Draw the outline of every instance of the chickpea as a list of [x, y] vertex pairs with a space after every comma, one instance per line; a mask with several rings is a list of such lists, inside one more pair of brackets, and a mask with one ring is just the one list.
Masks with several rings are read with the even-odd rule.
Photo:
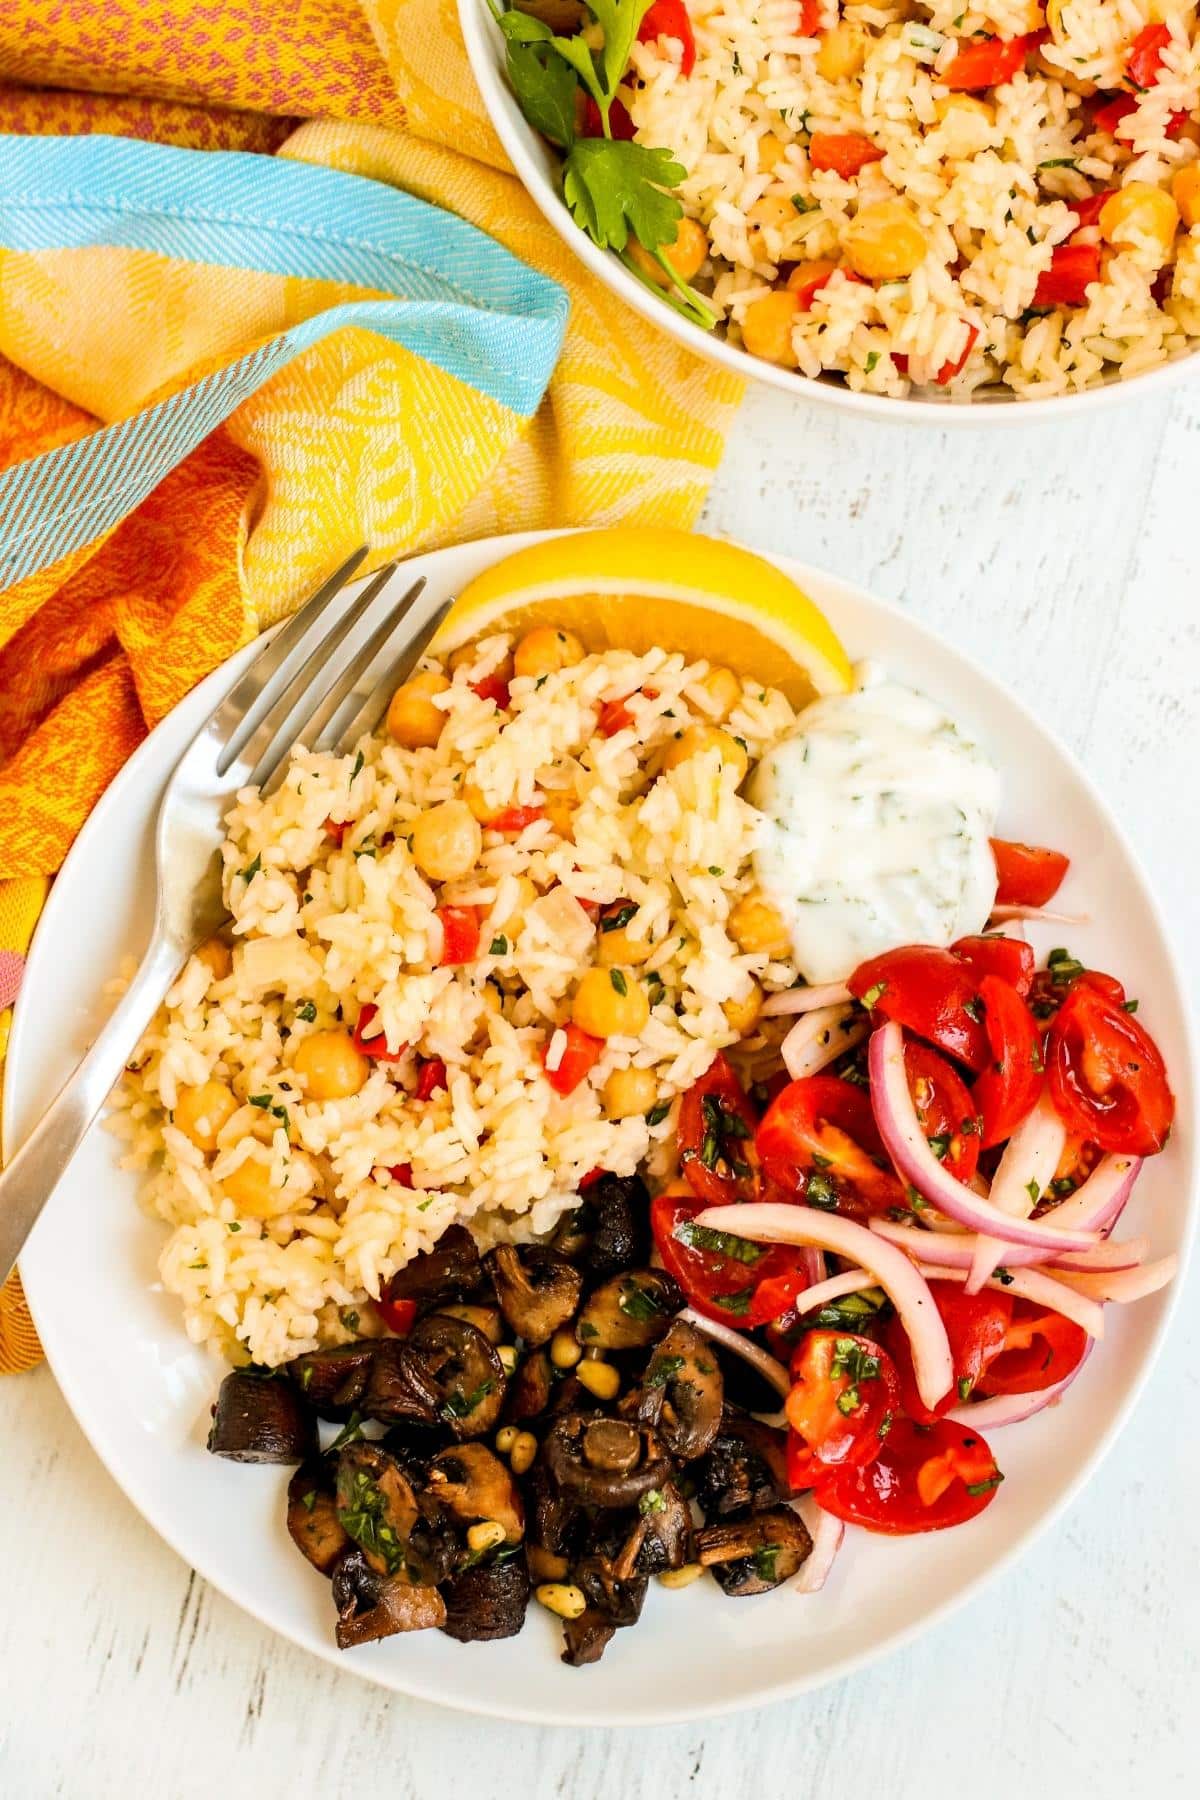
[[624, 925], [606, 931], [602, 917], [597, 944], [597, 959], [600, 965], [605, 968], [630, 964], [638, 965], [647, 960], [655, 946], [647, 937], [632, 938]]
[[715, 666], [696, 684], [704, 695], [703, 706], [715, 722], [723, 722], [735, 708], [741, 698], [742, 689], [740, 680], [730, 669], [720, 666]]
[[603, 1094], [606, 1115], [614, 1120], [645, 1115], [654, 1105], [657, 1098], [657, 1082], [649, 1070], [636, 1068], [613, 1071], [606, 1082]]
[[214, 980], [221, 981], [229, 976], [232, 966], [232, 953], [230, 948], [221, 938], [214, 936], [205, 941], [193, 954], [208, 968]]
[[935, 103], [935, 110], [942, 129], [946, 154], [951, 155], [973, 155], [991, 143], [995, 125], [995, 113], [988, 103], [974, 95], [955, 92]]
[[694, 725], [685, 730], [667, 746], [662, 762], [663, 770], [673, 769], [693, 757], [717, 749], [722, 766], [733, 766], [737, 771], [737, 781], [739, 785], [747, 773], [749, 762], [748, 753], [739, 741], [728, 733], [713, 725]]
[[917, 269], [927, 253], [928, 243], [926, 235], [909, 206], [899, 199], [888, 199], [863, 206], [845, 230], [843, 242], [847, 260], [856, 273], [870, 280], [889, 280], [907, 278]]
[[788, 197], [779, 195], [764, 195], [749, 208], [747, 216], [752, 244], [757, 236], [766, 229], [781, 231], [797, 217], [796, 209]]
[[935, 114], [942, 124], [956, 113], [981, 119], [990, 125], [995, 123], [995, 111], [988, 103], [977, 96], [961, 92], [954, 92], [934, 102]]
[[1145, 182], [1134, 181], [1119, 190], [1106, 201], [1099, 213], [1100, 231], [1105, 240], [1116, 247], [1129, 246], [1140, 240], [1149, 239], [1165, 253], [1171, 249], [1181, 215], [1175, 201], [1164, 189]]
[[515, 675], [537, 677], [554, 673], [582, 661], [585, 653], [582, 643], [575, 634], [550, 627], [537, 627], [526, 634], [517, 645], [514, 654]]
[[288, 1210], [291, 1205], [290, 1197], [272, 1187], [270, 1166], [258, 1157], [249, 1156], [222, 1180], [221, 1185], [225, 1193], [240, 1211], [256, 1218], [265, 1219]]
[[757, 1023], [762, 1011], [764, 995], [757, 982], [752, 982], [749, 992], [745, 997], [732, 999], [724, 1003], [722, 1009], [730, 1028], [742, 1036], [747, 1035]]
[[799, 364], [792, 345], [792, 330], [799, 307], [798, 298], [790, 290], [774, 290], [754, 300], [746, 308], [742, 321], [743, 344], [749, 354], [782, 366], [795, 367]]
[[[704, 229], [695, 219], [685, 216], [680, 219], [674, 242], [660, 247], [680, 281], [687, 283], [696, 275], [709, 254], [709, 245]], [[631, 238], [629, 248], [631, 259], [648, 279], [665, 290], [672, 286], [667, 273], [650, 253], [635, 239]]]
[[174, 1122], [199, 1150], [209, 1153], [216, 1149], [219, 1132], [238, 1109], [238, 1102], [228, 1087], [218, 1080], [208, 1080], [197, 1086], [181, 1087], [174, 1111]]
[[307, 1097], [312, 1100], [323, 1101], [349, 1097], [360, 1091], [369, 1076], [369, 1060], [355, 1048], [351, 1034], [344, 1029], [332, 1028], [311, 1033], [298, 1044], [293, 1061], [294, 1072], [305, 1079]]
[[730, 934], [744, 953], [765, 952], [774, 957], [788, 956], [791, 950], [790, 939], [785, 922], [776, 907], [758, 892], [751, 892], [740, 899], [731, 910], [728, 923]]
[[1177, 171], [1172, 182], [1172, 194], [1184, 226], [1189, 229], [1200, 223], [1200, 162], [1193, 162]]
[[562, 790], [551, 790], [545, 794], [542, 803], [546, 817], [555, 833], [563, 839], [570, 840], [573, 836], [573, 817], [575, 809], [575, 803], [571, 795]]
[[822, 34], [815, 67], [822, 77], [831, 82], [852, 77], [862, 68], [866, 54], [866, 37], [861, 26], [844, 19]]
[[420, 671], [396, 689], [389, 705], [386, 720], [388, 734], [405, 749], [432, 748], [438, 743], [447, 715], [433, 703], [433, 696], [446, 692], [450, 686], [449, 680], [440, 671]]
[[411, 841], [413, 858], [421, 872], [433, 881], [448, 881], [462, 878], [476, 865], [482, 849], [482, 832], [479, 822], [473, 817], [467, 804], [461, 800], [449, 800], [431, 808], [418, 816], [412, 827]]
[[786, 153], [786, 145], [774, 134], [766, 131], [758, 141], [758, 167], [760, 172], [769, 172], [775, 169]]
[[616, 1036], [635, 1037], [643, 1030], [649, 1018], [649, 1003], [644, 989], [632, 970], [591, 968], [585, 972], [576, 990], [572, 1008], [572, 1021], [583, 1031], [592, 1037], [604, 1039]]

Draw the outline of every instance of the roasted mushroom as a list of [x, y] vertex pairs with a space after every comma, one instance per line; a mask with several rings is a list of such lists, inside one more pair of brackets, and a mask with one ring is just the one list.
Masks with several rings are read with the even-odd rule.
[[595, 1290], [580, 1311], [576, 1325], [576, 1336], [583, 1347], [617, 1351], [644, 1348], [656, 1342], [666, 1334], [674, 1315], [683, 1306], [683, 1295], [674, 1280], [663, 1271], [645, 1268], [617, 1275]]
[[389, 1425], [409, 1421], [428, 1426], [435, 1424], [439, 1415], [423, 1383], [418, 1389], [411, 1379], [407, 1355], [407, 1340], [387, 1339], [380, 1343], [369, 1367], [366, 1386], [360, 1402], [360, 1409], [364, 1416]]
[[562, 1257], [541, 1246], [519, 1250], [512, 1246], [503, 1246], [490, 1252], [483, 1262], [491, 1278], [501, 1310], [512, 1332], [534, 1348], [548, 1341], [555, 1331], [573, 1316], [583, 1287], [580, 1272]]
[[429, 1466], [428, 1487], [430, 1495], [464, 1525], [483, 1520], [495, 1521], [504, 1527], [506, 1544], [511, 1546], [520, 1542], [524, 1532], [524, 1505], [510, 1469], [483, 1444], [463, 1443], [443, 1450], [433, 1457]]
[[209, 1452], [240, 1462], [283, 1464], [298, 1464], [317, 1452], [317, 1434], [313, 1414], [305, 1407], [295, 1389], [285, 1381], [248, 1370], [234, 1370], [222, 1379], [207, 1441]]
[[650, 1251], [649, 1192], [639, 1177], [621, 1177], [605, 1173], [587, 1191], [586, 1206], [592, 1220], [589, 1240], [583, 1255], [584, 1266], [592, 1280], [601, 1280], [644, 1263]]
[[322, 1418], [344, 1422], [360, 1404], [366, 1391], [371, 1364], [383, 1340], [376, 1339], [360, 1341], [305, 1353], [285, 1365], [285, 1372], [307, 1402]]
[[603, 1509], [634, 1507], [645, 1493], [662, 1485], [671, 1475], [671, 1466], [658, 1450], [651, 1434], [629, 1422], [573, 1413], [558, 1419], [547, 1435], [542, 1449], [547, 1468], [561, 1490], [587, 1505]]
[[450, 1573], [458, 1553], [456, 1536], [443, 1521], [436, 1506], [422, 1507], [412, 1483], [395, 1458], [377, 1444], [363, 1441], [347, 1445], [338, 1455], [336, 1483], [336, 1509], [339, 1522], [379, 1574], [390, 1576], [402, 1573], [413, 1583], [432, 1585]]
[[420, 1253], [392, 1275], [388, 1290], [388, 1300], [412, 1300], [427, 1307], [440, 1301], [463, 1299], [475, 1293], [482, 1284], [483, 1274], [478, 1252], [469, 1232], [462, 1225], [449, 1225], [442, 1234], [433, 1250]]
[[790, 1509], [782, 1508], [758, 1513], [745, 1520], [704, 1527], [696, 1538], [697, 1558], [702, 1566], [709, 1568], [727, 1595], [741, 1597], [766, 1593], [794, 1574], [812, 1551], [812, 1538], [798, 1515]]
[[613, 1565], [617, 1578], [627, 1579], [634, 1574], [648, 1576], [679, 1568], [691, 1559], [692, 1521], [690, 1510], [679, 1489], [673, 1481], [667, 1481], [659, 1488], [651, 1489], [639, 1502], [637, 1517]]
[[572, 1667], [588, 1666], [599, 1661], [617, 1629], [616, 1625], [608, 1620], [596, 1609], [589, 1607], [578, 1618], [564, 1622], [563, 1636], [565, 1645], [561, 1660]]
[[303, 1464], [295, 1471], [288, 1485], [286, 1523], [290, 1536], [307, 1560], [323, 1574], [329, 1574], [350, 1541], [338, 1515], [335, 1489], [328, 1460], [318, 1459]]
[[566, 1580], [572, 1556], [582, 1551], [588, 1521], [579, 1500], [562, 1492], [543, 1463], [537, 1463], [526, 1481], [526, 1554], [531, 1577], [536, 1583]]
[[786, 1437], [784, 1432], [726, 1406], [719, 1430], [697, 1470], [697, 1496], [707, 1519], [721, 1520], [751, 1511], [762, 1511], [793, 1495], [786, 1468]]
[[519, 1422], [538, 1417], [546, 1410], [550, 1402], [553, 1384], [551, 1365], [546, 1350], [537, 1349], [524, 1356], [509, 1383], [504, 1415], [511, 1421]]
[[504, 1402], [506, 1386], [504, 1368], [495, 1349], [477, 1328], [463, 1320], [434, 1314], [422, 1319], [401, 1346], [400, 1365], [411, 1392], [459, 1439], [477, 1438], [489, 1432], [499, 1417]]
[[687, 1321], [677, 1320], [655, 1349], [643, 1378], [636, 1412], [643, 1423], [654, 1427], [669, 1453], [681, 1460], [693, 1460], [704, 1453], [717, 1435], [722, 1416], [724, 1385], [721, 1370], [708, 1339]]
[[623, 1578], [616, 1573], [613, 1559], [603, 1549], [598, 1549], [574, 1562], [570, 1579], [583, 1591], [590, 1607], [618, 1628], [635, 1625], [640, 1616], [648, 1584], [647, 1577], [635, 1574]]
[[339, 1648], [345, 1649], [399, 1633], [441, 1626], [446, 1622], [446, 1605], [436, 1586], [411, 1584], [403, 1576], [380, 1576], [360, 1548], [353, 1548], [345, 1552], [333, 1570], [332, 1589], [338, 1616], [335, 1636]]
[[444, 1586], [446, 1620], [442, 1627], [446, 1634], [461, 1642], [490, 1641], [516, 1635], [522, 1629], [530, 1593], [530, 1578], [523, 1557], [517, 1554], [464, 1570]]

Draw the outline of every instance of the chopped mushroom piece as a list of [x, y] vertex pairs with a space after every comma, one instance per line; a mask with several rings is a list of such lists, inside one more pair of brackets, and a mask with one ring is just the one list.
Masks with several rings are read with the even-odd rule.
[[403, 1574], [415, 1584], [433, 1584], [447, 1576], [458, 1554], [457, 1535], [444, 1521], [435, 1502], [425, 1504], [399, 1463], [378, 1444], [362, 1441], [345, 1446], [337, 1456], [337, 1516], [344, 1529], [362, 1550], [369, 1564], [381, 1575]]
[[321, 1573], [328, 1575], [350, 1541], [338, 1515], [335, 1489], [331, 1481], [328, 1463], [324, 1460], [314, 1460], [301, 1465], [294, 1473], [288, 1486], [286, 1523], [290, 1536], [307, 1560]]
[[360, 1403], [362, 1415], [385, 1424], [395, 1424], [409, 1421], [429, 1426], [437, 1423], [437, 1410], [424, 1385], [418, 1388], [411, 1379], [408, 1361], [405, 1355], [407, 1340], [389, 1339], [381, 1342], [369, 1368], [366, 1387]]
[[507, 1381], [499, 1355], [479, 1330], [465, 1321], [434, 1314], [422, 1320], [400, 1347], [400, 1365], [411, 1390], [458, 1439], [481, 1437], [495, 1426], [504, 1402]]
[[298, 1464], [317, 1452], [317, 1434], [313, 1415], [303, 1404], [295, 1389], [288, 1382], [246, 1370], [235, 1370], [225, 1376], [220, 1386], [206, 1445], [211, 1453], [239, 1462]]
[[515, 1373], [510, 1379], [505, 1410], [506, 1418], [518, 1422], [538, 1417], [547, 1409], [551, 1399], [553, 1379], [549, 1357], [543, 1349], [538, 1349], [523, 1357]]
[[468, 1442], [442, 1450], [431, 1461], [429, 1471], [429, 1493], [465, 1525], [482, 1519], [495, 1521], [504, 1527], [505, 1543], [510, 1546], [519, 1543], [524, 1533], [524, 1505], [510, 1469], [483, 1444]]
[[625, 1270], [645, 1264], [651, 1250], [648, 1189], [638, 1176], [620, 1177], [606, 1172], [590, 1185], [575, 1212], [566, 1216], [555, 1243], [560, 1252], [579, 1262], [592, 1281], [601, 1281]]
[[697, 1472], [698, 1498], [706, 1518], [719, 1520], [751, 1510], [762, 1511], [792, 1497], [793, 1491], [786, 1472], [786, 1433], [726, 1406], [720, 1428]]
[[515, 1555], [464, 1570], [445, 1585], [446, 1620], [441, 1629], [460, 1642], [491, 1641], [515, 1635], [522, 1630], [531, 1589], [530, 1578], [523, 1556]]
[[360, 1341], [305, 1353], [285, 1365], [285, 1372], [307, 1402], [322, 1418], [343, 1422], [359, 1406], [366, 1391], [371, 1366], [382, 1339]]
[[674, 1280], [662, 1270], [640, 1269], [613, 1277], [593, 1292], [578, 1315], [575, 1334], [583, 1347], [605, 1350], [627, 1350], [647, 1347], [665, 1335], [684, 1298]]
[[413, 1585], [401, 1576], [384, 1577], [374, 1570], [360, 1549], [350, 1549], [343, 1556], [333, 1571], [333, 1595], [338, 1614], [335, 1638], [340, 1649], [347, 1649], [395, 1634], [441, 1626], [446, 1620], [446, 1605], [436, 1586]]
[[722, 1419], [724, 1384], [721, 1369], [709, 1340], [686, 1321], [677, 1320], [655, 1349], [643, 1378], [637, 1413], [643, 1423], [653, 1426], [670, 1454], [684, 1461], [702, 1456], [716, 1436]]
[[[547, 1435], [542, 1449], [547, 1468], [560, 1488], [585, 1505], [605, 1509], [633, 1507], [647, 1491], [661, 1486], [671, 1475], [671, 1466], [659, 1451], [651, 1434], [616, 1421], [594, 1420], [575, 1412], [558, 1420]], [[618, 1468], [598, 1466], [588, 1459], [589, 1436], [600, 1426], [605, 1428], [604, 1443], [609, 1443], [608, 1427], [628, 1431], [637, 1444], [637, 1462]]]
[[442, 1234], [433, 1250], [420, 1253], [392, 1275], [388, 1290], [389, 1301], [412, 1300], [427, 1306], [441, 1301], [463, 1299], [475, 1293], [483, 1283], [483, 1271], [475, 1244], [468, 1231], [462, 1225], [449, 1225]]
[[725, 1593], [735, 1598], [765, 1593], [796, 1573], [813, 1548], [810, 1534], [797, 1514], [787, 1508], [758, 1513], [743, 1521], [704, 1527], [696, 1536], [697, 1560], [714, 1574]]
[[594, 1608], [590, 1607], [578, 1618], [564, 1622], [563, 1630], [564, 1648], [561, 1660], [572, 1667], [583, 1667], [599, 1662], [617, 1627]]
[[523, 1250], [503, 1245], [484, 1258], [502, 1312], [513, 1333], [535, 1348], [548, 1341], [558, 1327], [570, 1319], [577, 1308], [582, 1288], [582, 1274], [564, 1258], [541, 1246]]

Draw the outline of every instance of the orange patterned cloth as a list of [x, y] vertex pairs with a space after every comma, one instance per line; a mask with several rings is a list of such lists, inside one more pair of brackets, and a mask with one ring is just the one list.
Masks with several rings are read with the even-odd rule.
[[[0, 0], [0, 134], [131, 137], [195, 149], [275, 154], [368, 177], [455, 211], [569, 289], [572, 316], [551, 391], [532, 420], [521, 421], [403, 349], [359, 328], [339, 331], [272, 377], [110, 533], [0, 593], [0, 1059], [22, 960], [48, 885], [92, 805], [143, 736], [209, 668], [293, 606], [357, 542], [371, 541], [379, 558], [493, 531], [628, 518], [690, 524], [702, 503], [740, 387], [637, 322], [582, 272], [512, 176], [470, 77], [452, 0], [104, 0]], [[92, 244], [79, 250], [0, 251], [0, 471], [127, 417], [286, 327], [366, 290], [341, 283], [237, 271]], [[41, 1352], [16, 1281], [0, 1297], [0, 1371], [28, 1368]], [[431, 444], [397, 432], [397, 419], [435, 419]]]

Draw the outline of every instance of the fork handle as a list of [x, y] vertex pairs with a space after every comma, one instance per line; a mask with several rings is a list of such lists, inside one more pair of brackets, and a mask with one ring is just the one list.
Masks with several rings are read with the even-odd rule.
[[156, 933], [131, 984], [76, 1069], [0, 1176], [0, 1283], [8, 1277], [49, 1196], [66, 1171], [184, 961], [179, 947]]

